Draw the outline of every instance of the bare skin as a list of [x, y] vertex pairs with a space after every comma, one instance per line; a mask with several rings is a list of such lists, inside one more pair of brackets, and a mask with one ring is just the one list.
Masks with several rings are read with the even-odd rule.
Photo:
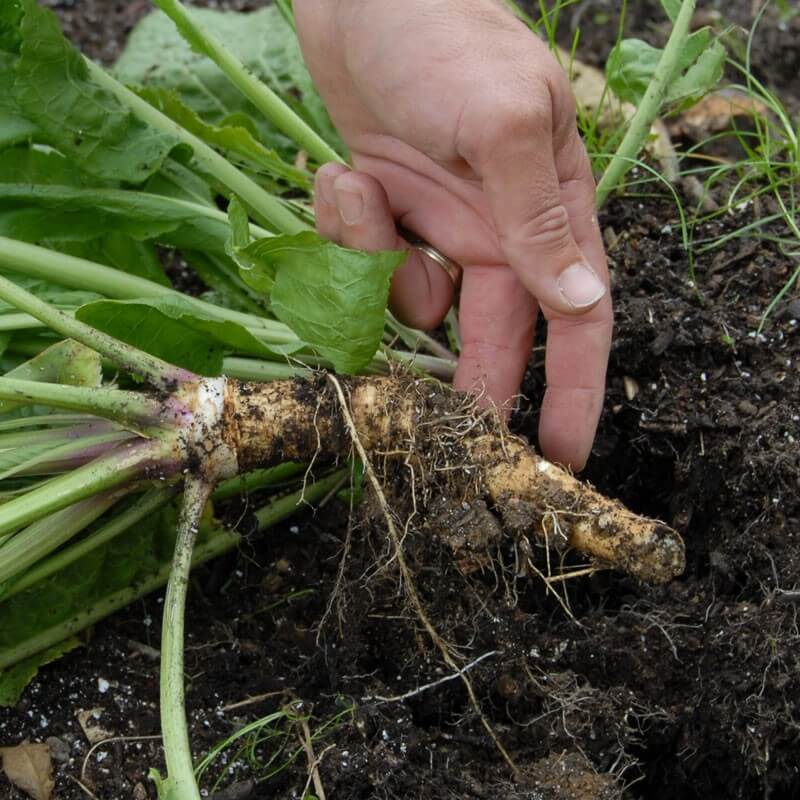
[[[397, 234], [396, 223], [414, 232], [464, 267], [459, 309], [463, 347], [455, 379], [456, 389], [483, 391], [485, 400], [508, 408], [519, 390], [533, 344], [535, 318], [540, 311], [548, 319], [547, 381], [539, 432], [540, 445], [547, 458], [580, 470], [587, 460], [601, 410], [613, 322], [606, 261], [596, 215], [593, 176], [575, 124], [574, 103], [567, 78], [548, 50], [499, 1], [482, 0], [295, 0], [294, 6], [304, 55], [316, 83], [352, 155], [353, 170], [332, 163], [318, 170], [316, 206], [319, 233], [350, 247], [371, 250], [409, 247]], [[427, 330], [437, 325], [450, 307], [455, 292], [448, 274], [414, 249], [392, 283], [391, 308], [404, 322]]]

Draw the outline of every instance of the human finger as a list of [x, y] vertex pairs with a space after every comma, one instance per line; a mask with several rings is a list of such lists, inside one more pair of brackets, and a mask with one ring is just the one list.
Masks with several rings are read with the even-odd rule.
[[552, 96], [549, 84], [545, 79], [530, 90], [530, 97], [504, 96], [481, 96], [468, 105], [459, 123], [458, 140], [459, 151], [481, 177], [503, 254], [529, 292], [554, 313], [573, 316], [585, 313], [596, 305], [607, 292], [607, 286], [576, 242], [570, 223], [569, 212], [562, 202], [559, 177], [556, 168]]
[[512, 409], [513, 399], [519, 392], [523, 376], [532, 349], [537, 305], [516, 274], [508, 266], [473, 266], [465, 268], [462, 283], [459, 318], [462, 348], [453, 384], [457, 389], [477, 393], [484, 405], [493, 404], [502, 408], [506, 417]]
[[[584, 466], [591, 450], [604, 400], [606, 368], [611, 344], [613, 317], [610, 298], [608, 294], [589, 312], [579, 317], [560, 314], [552, 309], [543, 309], [548, 317], [548, 334], [545, 364], [546, 390], [541, 410], [539, 430], [539, 442], [543, 452], [549, 458], [579, 471]], [[556, 163], [559, 174], [561, 201], [568, 213], [569, 223], [581, 252], [586, 255], [595, 271], [605, 283], [608, 279], [606, 260], [596, 213], [595, 186], [588, 159], [577, 131], [573, 129], [565, 145], [556, 155]]]
[[321, 166], [317, 171], [315, 177], [314, 208], [316, 229], [321, 236], [331, 241], [340, 242], [340, 236], [341, 220], [336, 202], [336, 195], [333, 187], [336, 179], [350, 170], [341, 163], [331, 162]]
[[398, 233], [385, 190], [376, 179], [364, 173], [348, 171], [335, 178], [333, 188], [339, 219], [338, 236], [333, 237], [346, 247], [368, 251], [395, 249], [409, 249], [408, 258], [393, 275], [390, 296], [390, 306], [398, 318], [406, 324], [426, 330], [436, 327], [443, 319], [453, 302], [454, 290], [453, 280], [442, 267], [407, 243]]

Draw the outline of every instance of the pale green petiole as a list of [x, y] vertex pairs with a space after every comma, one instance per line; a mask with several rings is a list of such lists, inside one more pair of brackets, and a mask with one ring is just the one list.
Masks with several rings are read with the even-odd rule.
[[[168, 578], [170, 567], [168, 563], [163, 565], [150, 577], [100, 600], [68, 620], [47, 630], [16, 646], [0, 652], [0, 671], [49, 647], [89, 627], [107, 616], [164, 585]], [[330, 493], [348, 475], [348, 470], [341, 470], [315, 483], [307, 485], [290, 495], [280, 498], [257, 511], [260, 530], [265, 530], [297, 511], [299, 506], [319, 501]], [[207, 541], [195, 547], [191, 565], [197, 566], [235, 548], [242, 541], [240, 536], [225, 529], [215, 529]]]
[[134, 348], [77, 320], [36, 297], [8, 279], [0, 276], [0, 298], [20, 310], [30, 314], [61, 335], [73, 339], [105, 356], [121, 369], [144, 376], [154, 385], [164, 389], [174, 388], [175, 382], [187, 382], [197, 379], [193, 374]]
[[161, 724], [167, 770], [166, 786], [159, 785], [159, 794], [184, 800], [200, 800], [200, 794], [195, 779], [185, 711], [184, 666], [184, 625], [186, 597], [194, 545], [202, 512], [213, 487], [203, 479], [189, 476], [186, 482], [181, 512], [177, 527], [177, 539], [164, 603], [160, 685]]
[[[142, 440], [122, 446], [117, 450], [67, 474], [59, 476], [0, 505], [0, 537], [76, 503], [98, 494], [127, 484], [140, 477], [148, 465], [166, 463], [172, 453], [169, 446], [157, 440], [151, 441]], [[7, 542], [2, 549], [9, 547]]]
[[0, 377], [0, 400], [8, 400], [20, 405], [42, 404], [50, 407], [93, 414], [139, 428], [155, 424], [161, 420], [167, 419], [168, 409], [158, 400], [142, 393], [99, 387], [76, 386]]
[[32, 277], [55, 282], [66, 287], [93, 291], [114, 299], [135, 299], [165, 297], [174, 297], [220, 320], [229, 320], [243, 325], [261, 338], [276, 343], [298, 342], [297, 338], [285, 324], [276, 321], [224, 308], [180, 293], [166, 286], [84, 259], [59, 253], [45, 248], [0, 236], [0, 267]]
[[610, 193], [616, 188], [633, 165], [660, 111], [665, 98], [675, 77], [690, 30], [691, 21], [694, 15], [695, 0], [683, 0], [679, 13], [652, 79], [633, 117], [629, 123], [628, 129], [613, 158], [604, 173], [596, 189], [596, 198], [598, 207], [602, 206]]
[[[0, 589], [0, 600], [5, 600], [18, 594], [81, 559], [95, 549], [106, 544], [142, 521], [170, 501], [176, 494], [176, 488], [165, 488], [151, 491], [142, 496], [134, 505], [118, 514], [106, 524], [85, 538], [67, 548], [63, 549], [29, 569], [8, 587], [4, 592]], [[63, 520], [56, 515], [52, 515], [36, 523], [53, 527], [62, 524]], [[12, 574], [18, 574], [20, 570], [15, 568]], [[6, 553], [3, 549], [0, 553], [5, 557]], [[83, 528], [76, 528], [75, 533], [79, 532]], [[71, 510], [66, 508], [61, 514]]]
[[32, 566], [40, 559], [52, 552], [97, 519], [119, 499], [113, 492], [108, 494], [91, 497], [37, 521], [18, 533], [8, 542], [0, 548], [0, 584]]
[[94, 80], [133, 112], [140, 119], [158, 130], [171, 134], [190, 147], [199, 166], [218, 180], [231, 192], [239, 196], [257, 216], [282, 233], [297, 233], [310, 228], [290, 211], [282, 201], [272, 196], [202, 140], [187, 131], [116, 80], [88, 58], [84, 60]]
[[277, 128], [291, 138], [316, 161], [321, 164], [330, 161], [344, 163], [343, 159], [275, 93], [254, 75], [220, 42], [208, 31], [198, 24], [189, 11], [177, 0], [154, 0], [155, 4], [172, 19], [181, 34], [194, 49], [209, 57], [241, 92]]

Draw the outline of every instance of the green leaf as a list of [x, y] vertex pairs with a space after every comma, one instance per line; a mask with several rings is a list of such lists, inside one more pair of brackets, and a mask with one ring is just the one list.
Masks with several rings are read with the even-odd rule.
[[138, 240], [155, 240], [172, 246], [224, 254], [229, 232], [224, 216], [217, 210], [185, 201], [144, 192], [84, 187], [35, 185], [0, 183], [0, 235], [31, 242], [46, 243], [70, 241], [86, 241], [110, 234], [123, 234]]
[[[0, 152], [0, 184], [61, 185], [73, 187], [85, 186], [88, 176], [80, 171], [73, 161], [54, 151], [26, 146], [7, 148]], [[4, 188], [0, 186], [0, 197]]]
[[[93, 350], [73, 340], [64, 340], [52, 345], [38, 355], [6, 373], [4, 377], [80, 386], [99, 386], [102, 380], [102, 366], [100, 356]], [[0, 413], [4, 414], [25, 405], [4, 400], [0, 404]]]
[[233, 254], [237, 249], [247, 247], [251, 240], [248, 212], [243, 204], [238, 197], [234, 196], [230, 200], [227, 212], [230, 228], [230, 238], [226, 250], [229, 255]]
[[164, 114], [172, 119], [188, 131], [227, 156], [229, 160], [246, 169], [260, 171], [286, 182], [291, 186], [309, 191], [314, 181], [308, 172], [298, 169], [282, 160], [276, 151], [267, 148], [258, 141], [247, 127], [230, 124], [230, 118], [218, 126], [204, 122], [194, 111], [182, 102], [175, 92], [157, 88], [144, 88], [139, 91], [140, 96]]
[[167, 159], [162, 166], [160, 171], [153, 176], [144, 187], [144, 191], [148, 192], [215, 208], [215, 193], [205, 179], [198, 175], [189, 168], [173, 159]]
[[609, 55], [606, 65], [606, 71], [609, 87], [620, 99], [638, 106], [655, 72], [662, 54], [661, 50], [639, 39], [624, 39], [614, 47]]
[[661, 4], [664, 10], [667, 14], [671, 22], [674, 24], [680, 11], [682, 4], [682, 0], [661, 0]]
[[[0, 147], [6, 147], [28, 139], [36, 133], [36, 126], [22, 115], [11, 90], [14, 80], [14, 67], [18, 59], [16, 55], [2, 51], [2, 47], [0, 45], [0, 86], [4, 87], [4, 91], [0, 91]], [[4, 30], [0, 28], [0, 39]]]
[[[250, 120], [250, 133], [257, 131], [260, 142], [273, 149], [285, 160], [293, 160], [295, 148], [285, 136], [269, 126], [250, 102], [242, 96], [210, 59], [192, 50], [169, 19], [163, 13], [154, 12], [143, 19], [130, 34], [127, 45], [115, 68], [115, 75], [125, 83], [138, 86], [152, 86], [174, 91], [205, 122], [217, 127], [223, 126], [231, 115], [242, 115]], [[340, 152], [346, 151], [326, 112], [303, 61], [295, 33], [277, 8], [267, 7], [248, 14], [193, 8], [192, 13], [200, 24], [218, 38], [255, 75], [267, 84]], [[243, 127], [241, 117], [234, 117], [236, 126]]]
[[53, 244], [54, 249], [67, 254], [101, 264], [111, 266], [122, 271], [171, 288], [172, 284], [167, 277], [154, 245], [149, 242], [143, 242], [117, 232], [112, 232], [92, 241], [67, 243], [60, 241]]
[[223, 358], [223, 346], [163, 313], [159, 310], [142, 302], [102, 300], [82, 306], [75, 314], [78, 319], [137, 348], [197, 374], [211, 377], [221, 375]]
[[264, 316], [265, 306], [257, 300], [257, 294], [241, 280], [235, 264], [228, 258], [194, 251], [184, 251], [183, 256], [210, 291], [203, 294], [201, 299], [235, 310], [260, 316]]
[[0, 707], [13, 707], [18, 703], [24, 690], [36, 676], [40, 668], [60, 658], [80, 646], [82, 642], [75, 637], [71, 637], [15, 665], [0, 673]]
[[[156, 513], [106, 544], [96, 547], [45, 579], [18, 594], [0, 602], [0, 618], [4, 619], [0, 631], [0, 653], [6, 653], [34, 637], [65, 622], [81, 611], [91, 608], [97, 601], [148, 577], [170, 560], [174, 537], [174, 515]], [[206, 514], [201, 523], [201, 537], [207, 537], [211, 518]], [[91, 527], [90, 531], [100, 527], [110, 520], [104, 516]]]
[[[714, 86], [721, 76], [725, 55], [724, 49], [718, 40], [712, 40], [711, 29], [703, 28], [688, 37], [681, 52], [676, 71], [676, 77], [672, 90], [668, 93], [666, 102], [671, 103], [680, 99], [700, 96]], [[606, 72], [610, 89], [621, 99], [638, 106], [658, 68], [663, 51], [639, 39], [625, 39], [615, 46], [609, 56], [606, 66]]]
[[18, 53], [21, 42], [19, 31], [20, 24], [23, 14], [22, 4], [17, 0], [5, 0], [0, 9], [0, 50], [14, 54]]
[[692, 102], [713, 89], [718, 83], [722, 77], [727, 54], [725, 48], [719, 40], [715, 40], [699, 54], [696, 62], [688, 69], [686, 73], [673, 84], [667, 96], [667, 102], [687, 101]]
[[368, 253], [346, 249], [322, 239], [314, 233], [305, 232], [297, 235], [262, 239], [235, 251], [241, 263], [240, 273], [245, 281], [255, 289], [269, 293], [272, 312], [341, 372], [357, 372], [367, 365], [379, 347], [384, 327], [384, 318], [392, 273], [405, 259], [406, 253], [388, 251]]
[[216, 376], [221, 373], [224, 352], [231, 351], [271, 360], [301, 347], [301, 343], [286, 347], [267, 346], [240, 324], [229, 321], [221, 321], [200, 311], [188, 300], [170, 296], [128, 301], [100, 300], [83, 306], [76, 311], [77, 318], [144, 351], [160, 357], [176, 365], [206, 376]]
[[[56, 16], [50, 11], [39, 7], [34, 0], [22, 0], [23, 15], [19, 29], [21, 40], [20, 54], [14, 69], [16, 76], [14, 84], [16, 103], [22, 115], [36, 126], [44, 140], [74, 160], [85, 172], [132, 183], [140, 183], [156, 172], [169, 154], [178, 150], [179, 142], [176, 136], [158, 131], [138, 119], [112, 95], [94, 82], [83, 58], [61, 34]], [[179, 148], [185, 153], [185, 145]]]

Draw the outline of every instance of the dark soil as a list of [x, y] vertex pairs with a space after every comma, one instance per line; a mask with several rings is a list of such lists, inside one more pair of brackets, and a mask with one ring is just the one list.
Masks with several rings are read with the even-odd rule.
[[[741, 239], [698, 259], [692, 281], [673, 204], [654, 198], [613, 200], [602, 216], [612, 271], [617, 319], [605, 412], [586, 476], [605, 492], [680, 529], [687, 541], [688, 565], [684, 577], [658, 590], [610, 572], [565, 582], [558, 601], [538, 579], [516, 577], [512, 545], [497, 552], [494, 565], [462, 575], [447, 548], [434, 538], [410, 536], [407, 551], [428, 615], [468, 662], [487, 656], [469, 673], [482, 708], [523, 773], [516, 785], [456, 679], [419, 691], [450, 673], [402, 597], [384, 533], [362, 514], [351, 527], [345, 505], [333, 502], [194, 574], [188, 611], [187, 688], [193, 752], [199, 756], [243, 726], [282, 708], [311, 715], [310, 731], [337, 717], [312, 745], [327, 798], [681, 798], [794, 798], [800, 796], [800, 627], [800, 351], [798, 295], [785, 299], [758, 336], [759, 317], [796, 266], [769, 243]], [[164, 766], [159, 742], [158, 733], [158, 648], [162, 595], [154, 595], [97, 626], [86, 646], [43, 670], [16, 709], [0, 712], [0, 745], [49, 740], [57, 756], [58, 798], [155, 798], [147, 770]], [[210, 770], [233, 790], [221, 798], [302, 798], [309, 773], [301, 723], [283, 720], [253, 752], [265, 761], [280, 743], [294, 762], [267, 781], [245, 754], [230, 750]], [[87, 53], [109, 60], [146, 2], [53, 3]], [[790, 106], [800, 103], [797, 69], [798, 17], [784, 25], [770, 12], [762, 22], [758, 67]], [[611, 2], [579, 2], [584, 49], [600, 61], [615, 33]], [[119, 738], [91, 752], [75, 714], [100, 707], [98, 723]], [[750, 24], [750, 0], [705, 5], [739, 24]], [[630, 2], [630, 18], [656, 42], [660, 29], [648, 30], [656, 3]], [[748, 224], [757, 212], [752, 206], [699, 235], [718, 235]], [[542, 390], [541, 368], [533, 363], [524, 388], [534, 405]], [[517, 418], [517, 427], [530, 435], [536, 428], [535, 409]], [[0, 777], [0, 798], [17, 796]]]

